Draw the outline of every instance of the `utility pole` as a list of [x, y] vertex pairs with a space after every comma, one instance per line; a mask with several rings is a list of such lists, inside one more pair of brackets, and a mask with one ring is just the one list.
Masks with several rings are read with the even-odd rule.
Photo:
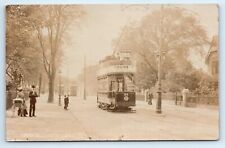
[[69, 64], [68, 62], [67, 65], [67, 84], [66, 82], [67, 88], [67, 93], [66, 91], [67, 95], [67, 97], [70, 93], [70, 83], [69, 70], [69, 66], [68, 68]]
[[58, 105], [61, 106], [61, 70], [59, 70], [59, 100]]
[[162, 44], [163, 40], [162, 42], [163, 38], [163, 5], [161, 5], [160, 23], [160, 44], [158, 54], [158, 92], [157, 90], [158, 95], [156, 107], [156, 113], [160, 114], [162, 113], [161, 108], [162, 100], [162, 96], [161, 81], [161, 68], [162, 52], [162, 46], [163, 48]]
[[86, 53], [84, 56], [84, 93], [83, 96], [84, 94], [83, 99], [86, 100]]

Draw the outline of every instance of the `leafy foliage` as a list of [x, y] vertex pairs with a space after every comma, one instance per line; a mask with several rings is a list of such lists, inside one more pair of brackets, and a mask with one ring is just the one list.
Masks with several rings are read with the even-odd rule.
[[57, 68], [59, 65], [61, 57], [63, 53], [63, 45], [66, 41], [67, 33], [70, 25], [75, 25], [79, 22], [79, 18], [84, 14], [80, 6], [74, 5], [25, 5], [21, 6], [17, 5], [7, 6], [6, 10], [7, 12], [7, 25], [6, 41], [7, 67], [6, 72], [9, 78], [13, 80], [14, 79], [12, 75], [16, 68], [25, 75], [27, 81], [31, 81], [33, 83], [38, 80], [37, 75], [42, 72], [41, 64], [47, 75], [49, 82], [49, 94], [48, 101], [53, 103], [54, 93], [54, 82], [56, 74]]
[[36, 34], [39, 44], [39, 49], [41, 49], [41, 53], [42, 53], [44, 69], [48, 77], [49, 83], [49, 91], [48, 102], [53, 102], [54, 96], [54, 85], [57, 68], [58, 66], [59, 68], [60, 58], [62, 54], [63, 42], [70, 25], [83, 15], [83, 11], [81, 11], [80, 7], [75, 5], [71, 6], [67, 5], [51, 5], [47, 6], [36, 6], [33, 8], [33, 12], [31, 17], [30, 18], [32, 24], [36, 32]]
[[40, 55], [38, 51], [34, 47], [34, 36], [32, 27], [30, 23], [29, 22], [29, 17], [31, 8], [30, 8], [26, 6], [20, 6], [14, 5], [12, 6], [7, 6], [6, 9], [7, 20], [6, 21], [6, 68], [7, 80], [12, 82], [10, 83], [15, 83], [15, 79], [16, 79], [13, 73], [17, 72], [18, 74], [22, 74], [26, 83], [32, 83], [36, 81], [37, 79], [37, 75], [39, 74], [40, 66]]
[[194, 49], [197, 52], [201, 54], [204, 45], [208, 44], [208, 40], [206, 32], [200, 24], [196, 15], [186, 10], [180, 8], [174, 7], [167, 7], [165, 8], [162, 6], [161, 10], [154, 11], [143, 18], [141, 22], [138, 26], [130, 25], [124, 27], [122, 33], [116, 43], [118, 43], [116, 46], [117, 49], [131, 49], [135, 53], [137, 61], [138, 69], [136, 79], [137, 77], [138, 86], [142, 88], [149, 88], [155, 85], [157, 81], [157, 73], [158, 71], [157, 66], [158, 52], [160, 48], [163, 54], [162, 59], [162, 78], [165, 79], [167, 74], [171, 72], [172, 76], [174, 73], [174, 79], [170, 79], [170, 80], [180, 84], [181, 86], [186, 87], [193, 89], [196, 87], [196, 79], [191, 77], [194, 76], [186, 73], [188, 72], [194, 70], [189, 59], [188, 58], [190, 51]]

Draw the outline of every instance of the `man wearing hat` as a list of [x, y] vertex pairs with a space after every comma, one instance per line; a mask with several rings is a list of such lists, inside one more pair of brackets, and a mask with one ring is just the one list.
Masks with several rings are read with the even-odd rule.
[[34, 116], [35, 118], [35, 111], [36, 97], [38, 97], [36, 90], [35, 92], [35, 87], [36, 86], [32, 85], [32, 91], [29, 92], [30, 104], [29, 115], [30, 117]]

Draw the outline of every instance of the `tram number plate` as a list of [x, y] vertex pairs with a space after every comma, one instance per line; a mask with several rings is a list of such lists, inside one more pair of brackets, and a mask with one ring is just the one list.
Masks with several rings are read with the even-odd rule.
[[129, 100], [128, 93], [125, 93], [124, 96], [124, 100], [127, 101]]

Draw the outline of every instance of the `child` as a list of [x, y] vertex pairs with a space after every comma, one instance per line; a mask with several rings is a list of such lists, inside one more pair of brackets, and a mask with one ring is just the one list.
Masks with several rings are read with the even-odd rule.
[[65, 95], [64, 96], [64, 109], [67, 110], [69, 102], [69, 97]]
[[22, 116], [26, 117], [28, 113], [27, 112], [27, 107], [24, 99], [20, 109], [20, 114], [21, 118]]

